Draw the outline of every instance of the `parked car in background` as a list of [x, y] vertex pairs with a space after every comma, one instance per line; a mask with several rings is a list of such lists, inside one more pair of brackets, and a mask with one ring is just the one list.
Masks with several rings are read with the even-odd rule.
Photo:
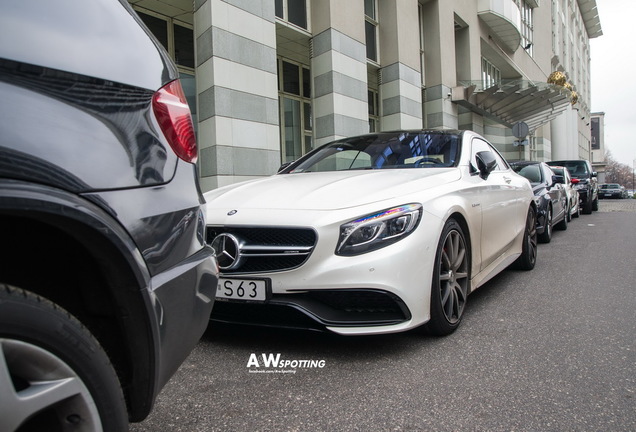
[[530, 183], [510, 169], [508, 164], [486, 140], [470, 131], [401, 131], [377, 133], [342, 139], [317, 148], [270, 177], [223, 187], [206, 193], [209, 241], [217, 253], [222, 276], [212, 319], [229, 322], [327, 330], [344, 335], [378, 334], [404, 331], [423, 325], [430, 334], [447, 335], [459, 327], [469, 294], [513, 262], [523, 269], [533, 269], [536, 258], [536, 210]]
[[212, 249], [205, 242], [204, 208], [196, 171], [197, 148], [190, 114], [174, 63], [124, 0], [58, 1], [2, 1], [0, 9], [0, 238], [3, 252], [0, 270], [0, 431], [125, 431], [130, 421], [139, 421], [148, 415], [159, 391], [181, 364], [207, 327], [217, 285], [218, 271]]
[[581, 212], [580, 199], [578, 191], [574, 186], [579, 182], [578, 179], [572, 179], [568, 169], [564, 167], [554, 166], [550, 166], [556, 175], [563, 177], [563, 186], [566, 192], [567, 200], [567, 218], [569, 223], [573, 217], [578, 218]]
[[598, 203], [599, 195], [597, 177], [597, 173], [593, 170], [590, 162], [586, 160], [562, 160], [546, 162], [551, 166], [565, 166], [569, 171], [573, 178], [579, 181], [574, 184], [579, 193], [583, 214], [590, 214], [594, 211], [598, 211]]
[[537, 229], [539, 241], [543, 243], [550, 243], [552, 236], [553, 227], [562, 230], [566, 230], [568, 221], [567, 216], [568, 209], [567, 194], [563, 186], [564, 178], [555, 174], [549, 166], [542, 162], [523, 161], [511, 163], [512, 169], [519, 174], [529, 180], [532, 186], [538, 210], [537, 215]]
[[624, 196], [621, 196], [625, 199], [631, 198], [629, 191], [623, 186], [621, 186], [622, 194]]
[[612, 183], [607, 184], [601, 184], [599, 187], [599, 199], [610, 198], [621, 199], [625, 198], [626, 193], [624, 188], [620, 184]]

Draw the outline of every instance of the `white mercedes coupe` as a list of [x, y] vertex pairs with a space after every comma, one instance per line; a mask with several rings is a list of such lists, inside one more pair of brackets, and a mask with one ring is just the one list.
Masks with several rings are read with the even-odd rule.
[[215, 250], [221, 273], [211, 320], [257, 325], [325, 330], [348, 336], [400, 332], [421, 326], [431, 335], [447, 335], [460, 325], [469, 294], [511, 264], [528, 271], [534, 267], [537, 253], [536, 211], [532, 189], [528, 180], [515, 173], [501, 155], [485, 139], [470, 131], [425, 130], [376, 133], [342, 139], [324, 145], [282, 168], [276, 175], [216, 189], [205, 194], [207, 205], [207, 239]]

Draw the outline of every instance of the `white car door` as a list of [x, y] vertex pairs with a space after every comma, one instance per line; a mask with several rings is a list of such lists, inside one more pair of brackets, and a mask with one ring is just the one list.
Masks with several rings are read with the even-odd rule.
[[480, 271], [485, 268], [509, 249], [525, 221], [525, 212], [521, 211], [520, 191], [517, 182], [506, 162], [490, 144], [478, 138], [473, 138], [471, 148], [471, 164], [477, 169], [476, 154], [480, 152], [487, 151], [492, 153], [497, 161], [497, 165], [491, 173], [485, 178], [478, 173], [474, 176], [473, 181], [478, 185], [479, 193], [479, 204], [482, 212], [481, 249], [482, 261]]

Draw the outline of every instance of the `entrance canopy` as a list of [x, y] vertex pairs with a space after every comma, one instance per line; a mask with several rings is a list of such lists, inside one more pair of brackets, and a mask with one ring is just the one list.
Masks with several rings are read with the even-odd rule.
[[522, 80], [505, 80], [485, 89], [481, 81], [460, 82], [460, 86], [453, 88], [452, 93], [452, 101], [474, 112], [492, 119], [511, 128], [516, 123], [522, 121], [528, 124], [530, 131], [534, 131], [537, 128], [555, 118], [566, 109], [571, 102], [571, 91], [561, 86], [542, 82], [534, 82]]

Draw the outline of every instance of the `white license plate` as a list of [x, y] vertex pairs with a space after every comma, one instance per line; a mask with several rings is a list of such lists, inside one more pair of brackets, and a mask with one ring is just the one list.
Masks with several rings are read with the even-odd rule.
[[263, 279], [235, 279], [219, 278], [218, 288], [216, 295], [216, 299], [226, 299], [252, 301], [264, 301], [267, 299], [268, 289], [268, 281]]

